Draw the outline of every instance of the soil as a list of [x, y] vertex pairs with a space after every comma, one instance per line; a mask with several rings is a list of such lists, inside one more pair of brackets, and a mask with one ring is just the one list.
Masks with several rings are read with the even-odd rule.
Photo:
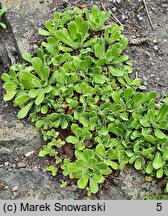
[[[50, 12], [44, 17], [43, 22], [40, 27], [42, 27], [45, 21], [50, 18], [55, 10], [64, 10], [68, 5], [72, 8], [76, 6], [83, 8], [86, 7], [90, 9], [94, 3], [106, 10], [110, 9], [112, 12], [111, 20], [119, 24], [122, 23], [125, 27], [123, 33], [130, 39], [129, 45], [126, 51], [129, 55], [133, 63], [134, 71], [132, 75], [134, 77], [139, 77], [143, 79], [143, 84], [147, 86], [147, 91], [157, 91], [159, 98], [163, 97], [168, 91], [168, 14], [168, 1], [152, 1], [146, 0], [147, 7], [153, 24], [153, 29], [150, 23], [142, 0], [135, 0], [131, 3], [127, 3], [122, 1], [120, 3], [116, 3], [112, 0], [104, 1], [98, 1], [94, 0], [88, 1], [84, 0], [76, 1], [71, 0], [69, 1], [54, 1], [54, 3], [50, 4]], [[8, 30], [1, 31], [0, 38], [0, 42], [3, 48], [0, 45], [0, 51], [3, 49], [3, 55], [0, 59], [2, 59], [0, 66], [1, 73], [7, 69], [13, 63], [18, 62], [20, 56], [17, 44], [15, 40], [9, 22], [8, 25]], [[1, 168], [5, 169], [9, 172], [16, 167], [19, 162], [25, 163], [26, 169], [31, 170], [37, 169], [46, 174], [45, 166], [51, 164], [52, 160], [45, 160], [38, 157], [38, 149], [30, 157], [26, 157], [11, 159], [8, 155], [0, 158]], [[32, 53], [39, 44], [41, 38], [35, 30], [34, 35], [30, 41]], [[127, 199], [131, 198], [124, 194], [123, 196], [117, 198], [119, 199]], [[2, 93], [0, 99], [0, 104], [5, 105], [2, 101]], [[14, 195], [8, 194], [7, 198], [10, 199]], [[104, 187], [109, 187], [107, 181]], [[5, 161], [9, 161], [8, 165], [4, 164]], [[8, 109], [12, 110], [11, 106], [9, 105]], [[3, 109], [4, 113], [7, 113], [4, 107]], [[19, 175], [16, 170], [17, 179]], [[59, 182], [62, 180], [58, 178], [57, 181]], [[40, 2], [43, 4], [44, 0]], [[40, 198], [44, 199], [46, 196]], [[1, 89], [2, 84], [0, 84]]]

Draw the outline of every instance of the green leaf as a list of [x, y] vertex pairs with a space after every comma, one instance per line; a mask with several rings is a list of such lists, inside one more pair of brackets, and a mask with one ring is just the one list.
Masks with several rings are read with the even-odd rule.
[[98, 192], [98, 185], [96, 181], [95, 182], [94, 178], [91, 177], [89, 182], [89, 186], [92, 193], [94, 193], [94, 194]]
[[144, 96], [143, 93], [139, 93], [139, 92], [135, 94], [132, 100], [134, 103], [138, 103], [142, 101], [140, 100], [142, 100]]
[[46, 114], [48, 111], [48, 105], [45, 105], [41, 107], [41, 112], [42, 114]]
[[135, 161], [134, 166], [136, 170], [141, 170], [142, 166], [142, 162], [140, 158], [137, 158]]
[[159, 111], [156, 119], [158, 120], [156, 121], [160, 121], [162, 118], [166, 117], [166, 116], [168, 113], [168, 104], [162, 104], [160, 110]]
[[163, 158], [164, 160], [168, 160], [168, 146], [163, 146], [162, 150]]
[[142, 150], [142, 154], [145, 156], [149, 156], [147, 155], [151, 154], [156, 151], [156, 147], [155, 146], [150, 148], [144, 149]]
[[45, 150], [41, 150], [39, 153], [39, 156], [42, 157], [47, 156], [45, 155], [49, 154], [49, 152]]
[[159, 128], [164, 130], [168, 130], [168, 125], [167, 120], [160, 120], [159, 123]]
[[76, 144], [80, 141], [74, 136], [68, 136], [66, 139], [66, 141], [73, 144]]
[[83, 189], [86, 188], [86, 187], [88, 183], [89, 178], [86, 174], [84, 175], [79, 179], [77, 183], [79, 188]]
[[129, 100], [133, 93], [133, 89], [131, 87], [127, 87], [125, 91], [124, 92], [124, 97], [126, 102]]
[[30, 102], [18, 112], [18, 118], [20, 119], [25, 118], [32, 106], [34, 102], [32, 101]]
[[112, 170], [107, 166], [108, 165], [103, 162], [100, 162], [96, 164], [96, 168], [99, 170], [102, 175], [107, 175], [111, 174]]
[[153, 124], [155, 121], [155, 114], [154, 110], [148, 110], [147, 115], [147, 117], [150, 123]]
[[103, 144], [99, 144], [95, 147], [97, 148], [95, 149], [98, 154], [103, 157], [105, 157], [106, 153], [105, 152], [105, 148]]
[[41, 89], [31, 89], [28, 94], [29, 97], [32, 98], [36, 98], [41, 91]]
[[124, 71], [121, 70], [113, 67], [111, 66], [109, 67], [108, 68], [110, 72], [113, 76], [123, 76], [124, 72]]
[[96, 62], [96, 66], [101, 66], [105, 64], [106, 62], [106, 58], [104, 58], [106, 57], [102, 58], [97, 61]]
[[4, 95], [3, 99], [4, 101], [8, 101], [14, 98], [14, 97], [17, 93], [17, 90], [11, 90], [13, 91], [8, 91], [7, 94]]
[[5, 13], [6, 13], [8, 9], [6, 7], [2, 7], [0, 10], [0, 17]]
[[90, 167], [94, 167], [96, 165], [97, 161], [95, 158], [89, 158], [89, 159], [88, 163]]
[[38, 120], [35, 124], [35, 125], [37, 128], [41, 128], [44, 124], [45, 123], [41, 120]]
[[52, 90], [52, 86], [48, 86], [44, 88], [43, 89], [44, 93], [50, 93]]
[[151, 162], [147, 165], [146, 170], [147, 175], [148, 174], [151, 174], [153, 170], [153, 167]]
[[118, 136], [122, 136], [121, 137], [123, 136], [123, 132], [121, 128], [117, 127], [116, 126], [114, 123], [110, 123], [108, 126], [109, 131]]
[[38, 32], [40, 35], [46, 36], [50, 36], [50, 32], [47, 31], [42, 29], [39, 29]]
[[103, 126], [102, 126], [100, 130], [100, 134], [104, 136], [108, 134], [108, 128], [107, 128]]
[[24, 95], [18, 95], [15, 99], [15, 103], [19, 105], [20, 106], [21, 106], [28, 102], [29, 98], [27, 94], [22, 94]]
[[157, 152], [154, 159], [153, 163], [153, 167], [154, 169], [158, 169], [162, 167], [163, 163], [163, 160], [160, 152]]
[[99, 58], [100, 59], [102, 59], [104, 57], [105, 53], [105, 47], [103, 41], [102, 44], [96, 44], [94, 47], [95, 52], [95, 56]]
[[53, 122], [59, 119], [60, 118], [60, 114], [56, 113], [52, 113], [48, 115], [47, 114], [48, 119]]
[[94, 5], [92, 8], [92, 12], [93, 20], [96, 20], [98, 15], [100, 12], [100, 11], [97, 5]]
[[1, 26], [4, 30], [6, 27], [6, 25], [4, 23], [0, 22], [0, 28]]
[[32, 58], [30, 53], [28, 52], [24, 52], [22, 55], [22, 57], [25, 61], [30, 62], [32, 61]]
[[70, 172], [74, 173], [72, 172], [76, 173], [74, 172], [80, 172], [84, 169], [85, 165], [83, 162], [83, 160], [77, 160], [76, 163], [72, 163], [68, 165], [70, 166], [68, 167]]
[[151, 130], [150, 128], [142, 128], [142, 136], [146, 137], [150, 134]]
[[164, 139], [166, 136], [161, 130], [157, 129], [155, 129], [154, 132], [156, 137], [160, 139]]
[[42, 85], [39, 78], [35, 77], [37, 78], [33, 78], [32, 81], [32, 83], [35, 88], [39, 88], [43, 86]]
[[145, 119], [140, 119], [140, 124], [144, 127], [150, 127], [151, 126], [149, 122]]
[[111, 94], [112, 96], [112, 100], [113, 98], [114, 102], [119, 102], [120, 100], [120, 95], [117, 91], [113, 91]]
[[93, 176], [94, 180], [98, 183], [103, 183], [104, 182], [104, 178], [103, 177], [99, 172], [95, 171]]
[[119, 169], [118, 163], [113, 161], [111, 161], [110, 165], [112, 169], [117, 170]]
[[43, 67], [43, 63], [41, 59], [37, 57], [34, 57], [31, 62], [32, 62], [32, 65], [34, 69], [38, 75], [42, 80], [45, 80], [42, 72]]
[[12, 92], [12, 91], [17, 89], [17, 84], [15, 82], [9, 81], [11, 82], [6, 82], [3, 86], [3, 87], [6, 91], [8, 94], [8, 92]]
[[93, 80], [95, 83], [102, 84], [106, 81], [106, 77], [104, 75], [100, 74], [94, 74], [93, 75], [92, 74]]
[[68, 25], [68, 29], [70, 33], [71, 38], [73, 39], [71, 40], [75, 40], [77, 37], [77, 26], [75, 22], [70, 22]]
[[54, 167], [56, 166], [51, 165], [47, 167], [46, 168], [47, 171], [51, 171], [52, 172], [52, 176], [56, 176], [57, 172], [58, 172], [58, 168]]
[[157, 143], [156, 142], [156, 140], [154, 136], [150, 135], [146, 135], [144, 138], [145, 140], [153, 144]]
[[129, 56], [127, 55], [122, 55], [124, 56], [120, 56], [119, 58], [116, 58], [118, 59], [112, 62], [114, 64], [119, 64], [128, 60], [129, 58]]
[[44, 66], [42, 69], [41, 74], [42, 72], [42, 76], [46, 82], [47, 81], [48, 81], [50, 73], [50, 70], [48, 66]]
[[62, 29], [57, 31], [56, 34], [57, 39], [66, 44], [69, 46], [73, 47], [71, 48], [76, 48], [76, 46], [73, 41], [74, 40], [70, 39], [70, 36], [66, 28], [64, 28]]
[[62, 129], [66, 129], [68, 127], [68, 123], [66, 119], [62, 119], [61, 123], [61, 127]]
[[10, 82], [11, 80], [10, 76], [6, 73], [4, 73], [1, 75], [1, 79], [5, 82]]
[[39, 105], [43, 102], [45, 94], [43, 90], [41, 90], [38, 95], [36, 99], [35, 100], [35, 104], [38, 105]]
[[158, 178], [162, 178], [164, 174], [164, 171], [161, 167], [158, 171], [157, 169], [156, 176]]

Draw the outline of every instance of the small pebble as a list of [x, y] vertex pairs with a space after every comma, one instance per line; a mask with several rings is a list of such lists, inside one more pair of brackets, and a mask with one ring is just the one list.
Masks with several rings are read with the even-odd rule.
[[155, 44], [154, 49], [157, 50], [158, 50], [158, 48]]
[[143, 19], [144, 18], [140, 16], [139, 18], [138, 16], [139, 21], [142, 21]]
[[14, 186], [12, 189], [12, 192], [14, 192], [18, 191], [19, 187], [18, 186]]
[[8, 160], [7, 162], [4, 162], [5, 167], [6, 166], [10, 165], [9, 164]]
[[137, 17], [139, 20], [140, 21], [144, 20], [143, 19], [143, 17], [138, 14]]
[[34, 153], [34, 151], [29, 151], [31, 152], [28, 152], [24, 155], [27, 157], [31, 156], [30, 155]]
[[42, 4], [44, 3], [44, 0], [40, 0], [39, 3]]
[[156, 38], [155, 40], [154, 38], [153, 43], [157, 44], [158, 42]]
[[114, 12], [116, 12], [117, 9], [115, 8], [117, 7], [113, 7], [112, 10]]
[[128, 17], [123, 14], [122, 16], [122, 20], [126, 20], [127, 18]]
[[16, 168], [20, 169], [18, 168], [25, 168], [27, 165], [25, 163], [21, 162], [19, 162], [16, 167]]

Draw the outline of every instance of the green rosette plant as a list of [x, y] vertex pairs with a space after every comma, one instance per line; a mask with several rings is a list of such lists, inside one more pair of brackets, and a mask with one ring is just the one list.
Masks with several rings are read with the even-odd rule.
[[[40, 29], [39, 32], [45, 39], [37, 50], [33, 57], [27, 51], [22, 55], [27, 64], [18, 64], [11, 66], [9, 72], [3, 73], [1, 78], [4, 82], [3, 88], [5, 89], [4, 101], [8, 101], [13, 100], [14, 106], [19, 107], [18, 117], [22, 119], [28, 116], [42, 134], [45, 142], [39, 154], [40, 157], [46, 157], [53, 158], [55, 162], [46, 168], [54, 176], [61, 172], [66, 178], [65, 180], [69, 178], [77, 181], [78, 188], [87, 189], [89, 195], [97, 193], [99, 189], [99, 185], [103, 183], [114, 170], [123, 170], [126, 164], [132, 164], [135, 169], [152, 178], [163, 179], [165, 183], [164, 191], [168, 193], [168, 101], [166, 95], [162, 100], [158, 101], [156, 92], [152, 91], [151, 92], [143, 91], [146, 89], [139, 78], [132, 79], [129, 75], [133, 70], [129, 57], [123, 53], [128, 44], [128, 40], [122, 33], [123, 27], [109, 22], [110, 11], [101, 11], [98, 7], [94, 5], [91, 10], [75, 8], [72, 10], [68, 8], [63, 12], [55, 12], [52, 20], [45, 21], [45, 29]], [[68, 185], [65, 181], [63, 185]]]

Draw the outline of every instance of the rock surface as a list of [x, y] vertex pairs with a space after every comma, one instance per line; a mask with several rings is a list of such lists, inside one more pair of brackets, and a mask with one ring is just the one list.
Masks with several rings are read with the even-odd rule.
[[11, 117], [9, 114], [8, 117], [1, 114], [0, 115], [0, 155], [7, 154], [14, 156], [21, 156], [28, 152], [29, 151], [35, 150], [37, 147], [41, 146], [41, 139], [39, 134], [34, 127], [29, 124], [27, 124], [23, 123], [16, 119], [16, 117]]
[[[3, 166], [0, 170], [0, 183], [6, 186], [0, 191], [0, 199], [37, 199], [59, 199], [57, 200], [64, 199], [79, 199], [79, 193], [75, 186], [69, 186], [65, 189], [60, 188], [60, 184], [58, 182], [57, 178], [54, 178], [46, 173], [40, 171], [36, 168], [30, 169], [26, 168], [26, 169], [20, 168], [22, 169], [13, 169], [12, 171], [6, 170]], [[117, 185], [111, 185], [109, 192], [102, 191], [98, 198], [102, 200], [117, 200], [140, 199], [145, 199], [145, 192], [161, 192], [156, 186], [155, 182], [149, 183], [145, 182], [144, 177], [145, 176], [139, 175], [132, 170], [128, 172], [124, 172], [119, 179], [123, 179], [118, 181]], [[96, 196], [92, 196], [91, 199], [98, 199]], [[16, 191], [12, 190], [16, 187], [19, 189]], [[86, 195], [83, 199], [87, 199]]]
[[13, 32], [14, 35], [18, 44], [20, 52], [22, 53], [30, 49], [30, 40], [32, 43], [34, 38], [34, 34], [37, 30], [38, 31], [39, 26], [45, 21], [43, 19], [47, 18], [47, 17], [49, 13], [51, 4], [55, 1], [53, 0], [46, 0], [42, 2], [41, 4], [39, 0], [27, 0], [29, 1], [21, 0], [2, 0], [2, 6], [4, 6], [8, 8], [8, 12], [7, 12], [6, 16], [11, 25]]

